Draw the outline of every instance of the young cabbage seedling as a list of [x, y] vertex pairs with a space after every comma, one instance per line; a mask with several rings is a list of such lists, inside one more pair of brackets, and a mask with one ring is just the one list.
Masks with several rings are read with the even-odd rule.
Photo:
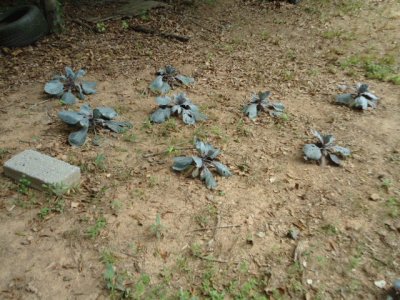
[[368, 84], [357, 84], [356, 89], [356, 93], [341, 94], [336, 96], [336, 103], [346, 105], [350, 107], [365, 110], [369, 108], [376, 108], [377, 104], [379, 98], [375, 95], [368, 91]]
[[169, 65], [164, 68], [160, 69], [156, 74], [157, 76], [155, 80], [151, 83], [149, 87], [151, 91], [158, 94], [162, 94], [162, 95], [167, 93], [176, 86], [180, 86], [183, 85], [187, 86], [194, 83], [194, 78], [178, 74], [178, 71], [172, 66]]
[[88, 104], [83, 104], [79, 112], [70, 111], [62, 110], [58, 115], [61, 120], [66, 123], [75, 127], [79, 128], [79, 130], [70, 134], [68, 138], [69, 143], [74, 146], [82, 146], [85, 142], [88, 132], [91, 128], [95, 131], [97, 126], [105, 128], [117, 133], [123, 133], [126, 128], [131, 128], [132, 124], [128, 122], [117, 122], [112, 120], [118, 116], [114, 109], [107, 107], [100, 107], [93, 110]]
[[326, 165], [326, 158], [335, 165], [340, 166], [341, 162], [339, 156], [346, 157], [350, 155], [351, 151], [348, 149], [334, 144], [335, 138], [331, 135], [321, 135], [318, 131], [312, 130], [312, 134], [318, 139], [318, 143], [314, 144], [306, 144], [303, 149], [304, 155], [304, 160], [311, 160], [318, 161], [322, 167], [323, 166]]
[[95, 87], [97, 83], [93, 82], [82, 81], [82, 77], [87, 73], [82, 69], [75, 73], [70, 67], [65, 68], [66, 75], [61, 75], [55, 76], [51, 81], [45, 84], [44, 90], [46, 93], [56, 97], [61, 97], [61, 102], [65, 104], [76, 104], [76, 97], [73, 93], [77, 93], [77, 97], [82, 100], [86, 99], [85, 98], [85, 94], [88, 95], [96, 93]]
[[192, 102], [183, 92], [179, 94], [174, 96], [172, 100], [169, 96], [160, 96], [155, 99], [159, 107], [156, 111], [151, 114], [150, 118], [152, 122], [157, 123], [162, 123], [169, 119], [172, 114], [177, 116], [182, 115], [182, 119], [185, 124], [189, 125], [193, 125], [198, 121], [202, 121], [207, 119], [207, 117], [199, 111], [198, 107], [194, 104]]
[[252, 96], [251, 102], [244, 107], [243, 111], [250, 119], [255, 120], [260, 113], [264, 111], [269, 113], [273, 117], [282, 117], [285, 115], [284, 112], [285, 106], [281, 103], [273, 103], [269, 101], [270, 91], [260, 92]]
[[174, 158], [173, 166], [173, 170], [184, 173], [193, 177], [194, 178], [198, 177], [205, 182], [206, 186], [210, 189], [214, 189], [217, 187], [217, 183], [212, 174], [209, 168], [215, 169], [219, 175], [226, 177], [233, 175], [228, 168], [223, 164], [215, 158], [220, 154], [220, 150], [216, 149], [212, 146], [197, 139], [195, 142], [195, 147], [200, 156], [178, 157]]

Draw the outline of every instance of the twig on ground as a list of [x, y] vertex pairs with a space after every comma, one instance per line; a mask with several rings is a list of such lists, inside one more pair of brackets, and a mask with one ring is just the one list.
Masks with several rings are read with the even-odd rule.
[[49, 101], [51, 99], [47, 99], [45, 100], [44, 100], [40, 102], [32, 104], [29, 108], [29, 109], [33, 109], [32, 108], [45, 103]]
[[215, 258], [208, 257], [197, 255], [194, 256], [200, 259], [212, 262], [224, 263], [228, 263], [230, 261], [225, 260], [213, 259]]
[[159, 31], [155, 29], [145, 27], [140, 25], [135, 25], [137, 26], [130, 26], [129, 28], [137, 32], [141, 32], [142, 33], [158, 35], [158, 36], [169, 39], [175, 39], [182, 42], [188, 42], [190, 39], [190, 37], [176, 34], [172, 33], [168, 33]]
[[68, 20], [79, 25], [84, 27], [93, 32], [97, 32], [96, 31], [94, 27], [95, 26], [92, 26], [79, 19], [68, 18]]
[[238, 227], [242, 226], [242, 224], [238, 224], [236, 225], [226, 225], [211, 227], [201, 228], [192, 230], [191, 232], [201, 231], [214, 230], [225, 228], [229, 228]]
[[217, 211], [217, 223], [213, 230], [213, 235], [212, 240], [215, 240], [213, 241], [217, 240], [215, 239], [217, 232], [217, 231], [220, 226], [221, 218], [219, 214], [219, 211]]

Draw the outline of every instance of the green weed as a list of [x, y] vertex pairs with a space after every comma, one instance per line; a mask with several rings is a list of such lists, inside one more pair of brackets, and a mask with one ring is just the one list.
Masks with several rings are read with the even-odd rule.
[[103, 22], [99, 22], [97, 23], [96, 24], [96, 28], [97, 32], [102, 33], [106, 32], [107, 27], [105, 23]]
[[29, 189], [31, 185], [31, 181], [24, 176], [19, 180], [18, 189], [18, 191], [20, 194], [27, 195], [29, 191]]
[[332, 224], [328, 224], [321, 227], [321, 228], [326, 234], [330, 235], [334, 236], [332, 235], [337, 235], [339, 233], [339, 229], [337, 227]]
[[42, 208], [39, 212], [38, 215], [38, 216], [41, 220], [45, 219], [47, 215], [48, 217], [49, 213], [50, 215], [51, 209], [47, 207]]
[[98, 218], [93, 226], [88, 228], [86, 232], [89, 237], [93, 239], [97, 237], [104, 228], [106, 227], [107, 223], [105, 218], [103, 217], [99, 217], [101, 218]]
[[393, 197], [391, 197], [387, 200], [386, 204], [389, 210], [389, 216], [393, 218], [398, 218], [400, 215], [400, 202], [397, 198]]
[[342, 36], [343, 32], [340, 30], [330, 30], [326, 31], [322, 33], [322, 37], [326, 39], [331, 39], [340, 38]]
[[129, 25], [128, 21], [124, 20], [122, 20], [121, 25], [122, 29], [125, 30], [129, 29]]
[[151, 225], [150, 229], [151, 229], [152, 234], [158, 239], [161, 239], [164, 235], [165, 228], [163, 224], [161, 222], [161, 218], [159, 214], [157, 214], [156, 217], [155, 223]]
[[104, 154], [98, 154], [95, 158], [94, 163], [96, 167], [97, 168], [103, 171], [105, 171], [107, 169], [106, 162], [106, 158]]
[[8, 150], [5, 148], [0, 148], [0, 159], [3, 159], [6, 155], [6, 154], [10, 153], [9, 150]]
[[115, 264], [116, 260], [116, 257], [112, 251], [108, 250], [103, 250], [101, 254], [101, 260], [104, 264], [108, 265], [111, 264]]
[[137, 139], [137, 135], [133, 133], [125, 133], [123, 136], [123, 140], [130, 143], [136, 143]]

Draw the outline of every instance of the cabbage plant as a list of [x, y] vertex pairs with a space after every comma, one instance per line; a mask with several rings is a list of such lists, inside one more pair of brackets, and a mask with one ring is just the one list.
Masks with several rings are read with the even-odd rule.
[[156, 111], [151, 114], [150, 120], [155, 123], [162, 123], [169, 119], [171, 115], [182, 116], [182, 119], [185, 124], [192, 125], [199, 121], [205, 120], [208, 118], [200, 112], [198, 107], [187, 97], [185, 93], [180, 93], [171, 98], [167, 96], [160, 96], [155, 99], [159, 107]]
[[249, 104], [246, 105], [243, 110], [244, 112], [250, 119], [255, 120], [260, 113], [264, 111], [269, 113], [273, 117], [282, 117], [286, 114], [284, 112], [285, 106], [281, 103], [273, 103], [269, 101], [270, 91], [260, 92], [258, 94], [254, 94]]
[[156, 74], [156, 79], [151, 83], [149, 87], [152, 92], [159, 94], [165, 94], [167, 93], [176, 86], [180, 86], [183, 85], [187, 86], [194, 83], [194, 78], [190, 77], [179, 74], [177, 70], [172, 66], [169, 65], [164, 68], [160, 69]]
[[336, 103], [346, 105], [350, 107], [365, 110], [369, 108], [376, 108], [377, 104], [379, 98], [375, 95], [368, 91], [369, 86], [366, 84], [358, 84], [356, 87], [356, 92], [352, 94], [353, 93], [341, 94], [336, 96]]
[[88, 95], [96, 93], [96, 82], [91, 82], [83, 81], [82, 78], [86, 73], [85, 71], [81, 69], [75, 73], [70, 67], [65, 67], [65, 75], [58, 75], [54, 77], [51, 81], [45, 84], [44, 91], [48, 94], [57, 97], [61, 98], [62, 103], [67, 104], [76, 104], [76, 97], [84, 101], [86, 95]]
[[306, 144], [303, 149], [304, 155], [304, 159], [307, 160], [318, 161], [322, 166], [326, 164], [327, 159], [335, 165], [339, 166], [341, 165], [341, 161], [339, 157], [348, 157], [352, 152], [348, 149], [334, 144], [335, 138], [331, 135], [321, 135], [317, 130], [311, 130], [312, 134], [318, 139], [318, 142], [314, 144]]
[[68, 140], [71, 145], [80, 147], [84, 144], [88, 134], [89, 129], [93, 129], [95, 131], [96, 127], [101, 127], [106, 128], [114, 132], [119, 133], [124, 132], [127, 128], [131, 128], [132, 124], [128, 122], [117, 122], [112, 120], [118, 116], [118, 115], [114, 109], [107, 107], [100, 107], [93, 109], [87, 104], [83, 104], [79, 111], [80, 112], [68, 111], [64, 110], [59, 112], [58, 116], [61, 120], [69, 125], [73, 126], [79, 130], [74, 132], [69, 135]]
[[195, 142], [195, 147], [199, 155], [200, 156], [178, 157], [174, 158], [173, 166], [173, 170], [184, 173], [194, 178], [198, 177], [205, 182], [206, 186], [210, 189], [214, 189], [217, 187], [217, 183], [215, 179], [210, 170], [211, 169], [215, 169], [218, 174], [222, 176], [227, 177], [231, 176], [232, 174], [228, 168], [223, 164], [215, 158], [220, 154], [220, 150], [215, 148], [209, 144], [201, 141], [198, 138]]

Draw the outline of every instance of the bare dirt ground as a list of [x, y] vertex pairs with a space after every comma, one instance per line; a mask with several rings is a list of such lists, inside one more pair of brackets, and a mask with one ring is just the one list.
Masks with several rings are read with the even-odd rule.
[[[304, 0], [298, 5], [220, 0], [156, 11], [128, 21], [190, 36], [192, 41], [184, 43], [126, 30], [120, 20], [104, 22], [105, 33], [96, 33], [71, 21], [74, 17], [106, 12], [110, 7], [99, 5], [78, 9], [69, 4], [66, 8], [67, 29], [65, 34], [48, 36], [35, 45], [20, 49], [2, 49], [0, 57], [0, 163], [26, 148], [33, 148], [80, 166], [82, 170], [82, 183], [79, 189], [61, 197], [27, 189], [0, 175], [0, 299], [101, 299], [125, 297], [135, 299], [383, 299], [393, 280], [400, 277], [400, 118], [399, 87], [394, 76], [399, 74], [400, 33], [400, 2], [393, 0], [340, 0], [330, 1]], [[87, 78], [98, 82], [98, 93], [87, 98], [91, 106], [110, 105], [120, 113], [120, 119], [134, 122], [134, 128], [119, 136], [103, 131], [101, 146], [91, 145], [92, 135], [82, 148], [73, 148], [66, 143], [70, 129], [58, 119], [57, 112], [64, 107], [56, 100], [49, 100], [43, 93], [43, 84], [66, 67], [87, 69]], [[172, 64], [184, 74], [195, 76], [196, 84], [184, 92], [210, 117], [207, 122], [187, 127], [178, 119], [159, 125], [150, 124], [147, 117], [155, 108], [154, 96], [147, 89], [155, 71], [167, 64]], [[164, 152], [168, 149], [190, 147], [195, 135], [223, 150], [222, 160], [235, 174], [229, 178], [218, 177], [218, 190], [210, 191], [200, 182], [171, 171], [172, 157], [194, 153], [190, 150]], [[303, 145], [314, 140], [310, 133], [311, 128], [335, 135], [339, 145], [349, 147], [353, 153], [341, 168], [306, 163], [301, 155]], [[377, 110], [361, 112], [333, 104], [338, 85], [365, 82], [380, 98]], [[289, 120], [275, 121], [265, 114], [254, 123], [242, 115], [241, 109], [253, 92], [272, 91], [271, 99], [284, 102], [288, 110]], [[389, 68], [393, 74], [376, 76], [370, 66]], [[295, 241], [286, 235], [293, 227], [301, 232]], [[387, 285], [379, 289], [374, 282], [384, 280]]]

